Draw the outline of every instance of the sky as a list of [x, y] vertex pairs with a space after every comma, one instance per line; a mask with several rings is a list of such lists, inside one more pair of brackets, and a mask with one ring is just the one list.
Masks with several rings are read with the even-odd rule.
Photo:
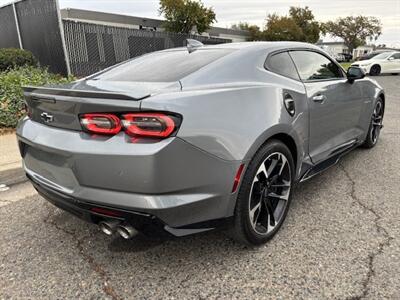
[[[383, 25], [383, 35], [374, 43], [400, 47], [400, 0], [203, 0], [204, 5], [213, 7], [217, 16], [217, 22], [213, 26], [227, 27], [240, 21], [262, 26], [268, 13], [277, 13], [281, 15], [287, 14], [290, 6], [309, 6], [318, 21], [322, 21], [335, 20], [336, 18], [351, 15], [359, 15], [374, 16], [379, 18]], [[158, 13], [159, 0], [59, 0], [61, 8], [76, 8], [124, 14], [144, 17], [157, 18], [161, 18]], [[12, 0], [0, 0], [0, 4], [9, 2]]]

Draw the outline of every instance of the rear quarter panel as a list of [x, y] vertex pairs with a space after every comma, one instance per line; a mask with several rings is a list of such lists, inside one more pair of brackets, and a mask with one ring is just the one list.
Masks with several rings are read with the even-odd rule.
[[[264, 77], [264, 81], [250, 82], [241, 82], [192, 87], [179, 93], [157, 95], [142, 101], [141, 110], [156, 110], [176, 112], [183, 116], [183, 122], [177, 136], [194, 145], [224, 160], [248, 161], [266, 140], [276, 134], [283, 133], [291, 136], [296, 143], [298, 155], [297, 161], [301, 161], [307, 152], [308, 138], [308, 113], [304, 87], [302, 83], [265, 71], [259, 70]], [[292, 118], [287, 112], [283, 103], [283, 96], [288, 91], [295, 100], [296, 113]]]
[[365, 139], [370, 125], [371, 118], [376, 101], [384, 94], [383, 88], [379, 85], [377, 81], [368, 77], [367, 77], [355, 83], [359, 84], [361, 89], [363, 98], [364, 100], [363, 107], [360, 119], [360, 123], [359, 126], [364, 130], [364, 135], [363, 139]]

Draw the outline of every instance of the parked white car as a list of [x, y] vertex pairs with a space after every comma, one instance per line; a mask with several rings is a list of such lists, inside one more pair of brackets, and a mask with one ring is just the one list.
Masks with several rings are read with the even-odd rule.
[[386, 52], [377, 55], [368, 60], [358, 61], [353, 63], [352, 66], [361, 67], [364, 71], [372, 76], [376, 76], [380, 74], [387, 73], [391, 73], [393, 74], [400, 73], [400, 52], [396, 51]]

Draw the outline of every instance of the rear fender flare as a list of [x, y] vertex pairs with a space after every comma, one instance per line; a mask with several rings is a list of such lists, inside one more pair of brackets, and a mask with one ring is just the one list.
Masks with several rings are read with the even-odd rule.
[[263, 132], [255, 141], [249, 149], [246, 154], [244, 160], [245, 162], [249, 162], [258, 150], [269, 140], [273, 138], [278, 135], [285, 135], [291, 138], [294, 142], [296, 149], [297, 157], [294, 157], [296, 164], [296, 179], [298, 179], [300, 171], [300, 167], [303, 160], [306, 155], [306, 147], [300, 145], [308, 145], [308, 140], [303, 139], [293, 130], [289, 124], [277, 124], [272, 126]]

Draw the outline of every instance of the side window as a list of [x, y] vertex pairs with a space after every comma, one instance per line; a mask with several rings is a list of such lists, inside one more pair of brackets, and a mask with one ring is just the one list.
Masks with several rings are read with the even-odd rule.
[[319, 53], [310, 51], [291, 51], [290, 54], [293, 59], [299, 73], [301, 79], [305, 81], [320, 80], [324, 80], [335, 79], [344, 77], [342, 70], [332, 61], [323, 55]]
[[266, 64], [266, 68], [271, 71], [278, 74], [297, 80], [299, 80], [300, 79], [294, 64], [291, 58], [288, 53], [289, 52], [282, 52], [273, 55], [268, 58]]
[[395, 59], [400, 59], [400, 53], [396, 53], [391, 56], [392, 57]]

